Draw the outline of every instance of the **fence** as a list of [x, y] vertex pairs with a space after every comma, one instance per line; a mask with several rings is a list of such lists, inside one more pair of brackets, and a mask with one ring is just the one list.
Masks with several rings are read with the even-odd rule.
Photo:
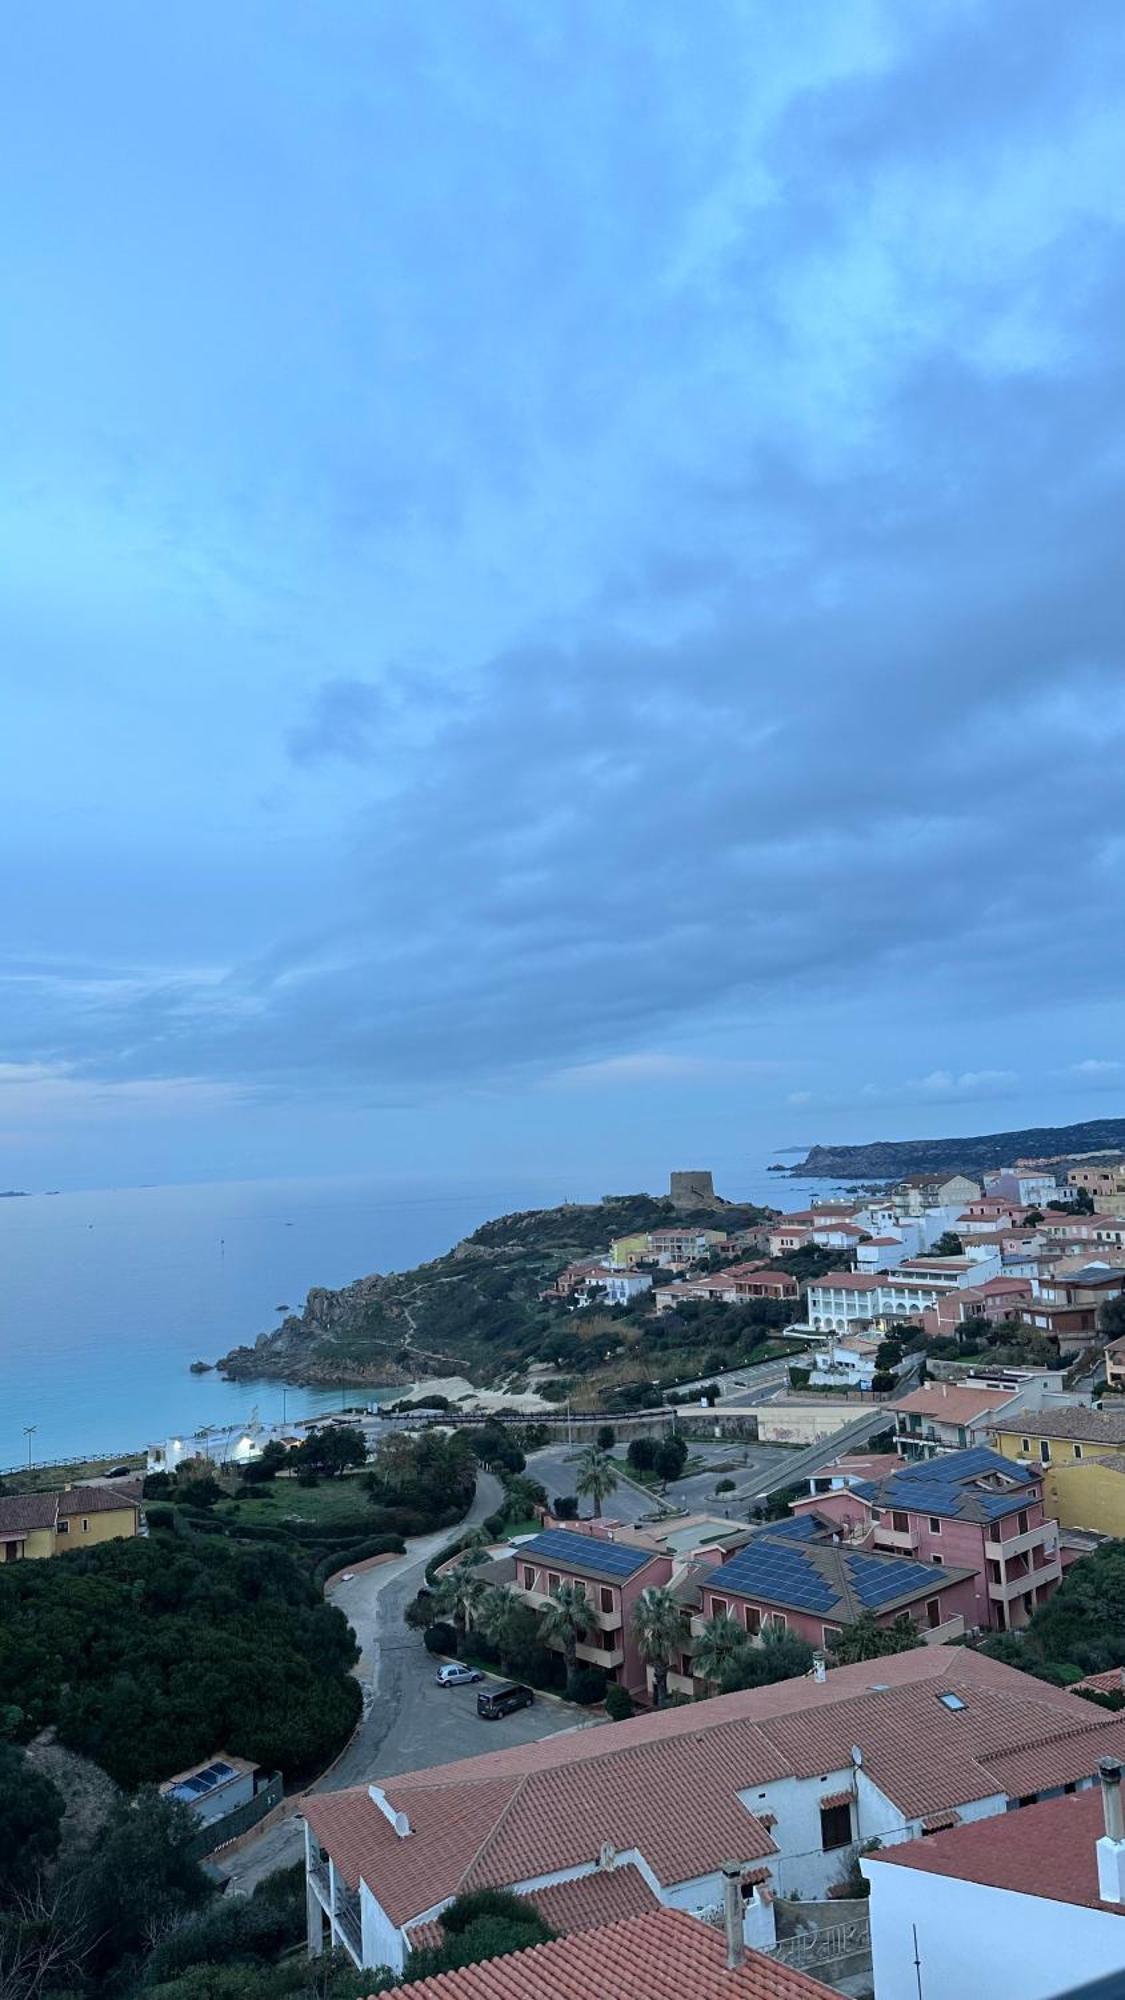
[[284, 1789], [281, 1774], [276, 1772], [257, 1790], [253, 1798], [231, 1812], [202, 1827], [190, 1845], [190, 1852], [197, 1861], [217, 1851], [257, 1824], [281, 1801]]

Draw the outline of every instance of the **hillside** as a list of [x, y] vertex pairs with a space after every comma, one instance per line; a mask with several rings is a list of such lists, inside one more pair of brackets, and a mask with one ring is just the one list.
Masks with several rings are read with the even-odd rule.
[[786, 1170], [796, 1175], [851, 1180], [900, 1177], [907, 1174], [932, 1172], [977, 1174], [1012, 1162], [1016, 1158], [1068, 1158], [1102, 1150], [1125, 1150], [1125, 1119], [1100, 1119], [1059, 1127], [1028, 1128], [1005, 1132], [955, 1138], [873, 1142], [860, 1145], [813, 1146], [802, 1161]]
[[[300, 1383], [406, 1383], [422, 1375], [463, 1372], [485, 1386], [535, 1362], [560, 1360], [584, 1373], [581, 1331], [575, 1331], [575, 1314], [539, 1298], [541, 1290], [567, 1262], [604, 1252], [613, 1236], [687, 1219], [714, 1227], [714, 1211], [688, 1218], [667, 1199], [638, 1194], [608, 1197], [600, 1203], [522, 1212], [488, 1221], [444, 1256], [405, 1272], [366, 1276], [339, 1290], [313, 1289], [302, 1313], [288, 1316], [277, 1329], [224, 1356], [216, 1365], [233, 1379], [275, 1378]], [[743, 1228], [762, 1218], [766, 1210], [731, 1205], [721, 1210], [723, 1227]]]

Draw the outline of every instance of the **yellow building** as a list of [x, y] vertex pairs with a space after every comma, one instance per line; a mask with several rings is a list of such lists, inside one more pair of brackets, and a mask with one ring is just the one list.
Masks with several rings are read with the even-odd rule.
[[1048, 1475], [1046, 1485], [1053, 1485], [1057, 1504], [1057, 1517], [1062, 1526], [1089, 1530], [1117, 1538], [1125, 1537], [1125, 1451], [1116, 1451], [1094, 1459], [1088, 1457], [1078, 1463], [1061, 1464]]
[[67, 1487], [60, 1491], [0, 1497], [0, 1563], [29, 1559], [44, 1559], [115, 1538], [132, 1537], [139, 1532], [140, 1504], [132, 1492], [106, 1485]]
[[624, 1235], [610, 1240], [610, 1262], [613, 1268], [619, 1270], [633, 1268], [636, 1263], [647, 1258], [650, 1253], [650, 1244], [649, 1233], [643, 1231]]
[[[1125, 1486], [1110, 1462], [1120, 1454], [1125, 1461], [1125, 1412], [1106, 1412], [1087, 1407], [1063, 1407], [1053, 1410], [1007, 1416], [992, 1430], [991, 1441], [1002, 1457], [1025, 1461], [1042, 1473], [1045, 1511], [1066, 1527], [1098, 1527], [1100, 1523], [1090, 1518], [1090, 1509], [1123, 1510], [1116, 1517], [1124, 1525], [1103, 1530], [1114, 1534], [1125, 1532]], [[1120, 1500], [1111, 1500], [1114, 1479], [1122, 1488]], [[1096, 1470], [1100, 1462], [1102, 1470], [1090, 1481], [1085, 1475]]]

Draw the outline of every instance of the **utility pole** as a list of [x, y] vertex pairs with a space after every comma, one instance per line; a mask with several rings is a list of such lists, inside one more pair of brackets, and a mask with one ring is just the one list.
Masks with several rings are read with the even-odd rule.
[[32, 1468], [32, 1459], [33, 1439], [38, 1427], [34, 1424], [32, 1425], [24, 1426], [24, 1433], [28, 1441], [28, 1466], [29, 1472]]

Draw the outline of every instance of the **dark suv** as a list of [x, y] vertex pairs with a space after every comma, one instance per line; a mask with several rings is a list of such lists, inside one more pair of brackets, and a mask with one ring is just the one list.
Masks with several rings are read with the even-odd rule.
[[534, 1695], [531, 1688], [518, 1684], [509, 1684], [482, 1691], [477, 1698], [477, 1711], [479, 1716], [486, 1719], [498, 1719], [533, 1703]]

